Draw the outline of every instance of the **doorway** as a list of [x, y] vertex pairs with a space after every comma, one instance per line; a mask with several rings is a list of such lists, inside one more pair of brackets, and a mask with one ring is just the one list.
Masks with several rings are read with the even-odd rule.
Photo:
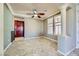
[[24, 37], [24, 21], [20, 21], [16, 20], [14, 21], [14, 25], [15, 37]]

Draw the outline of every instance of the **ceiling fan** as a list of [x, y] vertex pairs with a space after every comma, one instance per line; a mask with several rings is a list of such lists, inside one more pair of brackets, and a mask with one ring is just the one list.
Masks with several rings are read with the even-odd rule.
[[41, 16], [45, 15], [45, 13], [40, 13], [42, 12], [38, 13], [39, 12], [35, 9], [33, 9], [33, 13], [27, 13], [27, 15], [32, 15], [32, 18], [36, 17], [41, 18]]

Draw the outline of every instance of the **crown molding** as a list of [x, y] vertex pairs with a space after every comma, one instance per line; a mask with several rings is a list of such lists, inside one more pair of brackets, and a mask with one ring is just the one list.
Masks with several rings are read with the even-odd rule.
[[11, 12], [12, 14], [13, 16], [14, 14], [13, 10], [10, 4], [8, 3], [6, 3], [6, 4]]
[[[11, 5], [9, 3], [6, 3], [13, 16], [23, 17], [23, 18], [30, 18], [30, 16], [27, 15], [21, 14], [20, 13], [15, 13], [12, 8]], [[52, 15], [50, 15], [46, 18], [44, 20], [52, 16]], [[59, 11], [55, 12], [55, 14], [58, 13]], [[53, 14], [54, 15], [54, 14]]]
[[13, 16], [24, 17], [28, 17], [29, 19], [29, 16], [17, 13], [14, 12], [10, 4], [8, 3], [6, 3], [6, 4], [11, 12]]

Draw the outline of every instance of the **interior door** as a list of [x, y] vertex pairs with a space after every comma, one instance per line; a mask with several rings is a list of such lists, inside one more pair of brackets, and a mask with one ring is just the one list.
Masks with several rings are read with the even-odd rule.
[[19, 21], [15, 20], [14, 28], [15, 30], [15, 37], [24, 37], [24, 21]]

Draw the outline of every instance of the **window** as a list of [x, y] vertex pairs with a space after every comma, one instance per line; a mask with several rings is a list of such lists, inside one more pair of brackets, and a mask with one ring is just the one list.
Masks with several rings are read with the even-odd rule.
[[47, 25], [48, 30], [48, 34], [54, 35], [53, 34], [53, 17], [52, 17], [48, 19], [47, 20], [47, 24], [48, 26]]
[[61, 33], [61, 15], [60, 14], [55, 16], [54, 17], [54, 23], [55, 27], [54, 30], [55, 30], [54, 34], [56, 35], [60, 35]]

